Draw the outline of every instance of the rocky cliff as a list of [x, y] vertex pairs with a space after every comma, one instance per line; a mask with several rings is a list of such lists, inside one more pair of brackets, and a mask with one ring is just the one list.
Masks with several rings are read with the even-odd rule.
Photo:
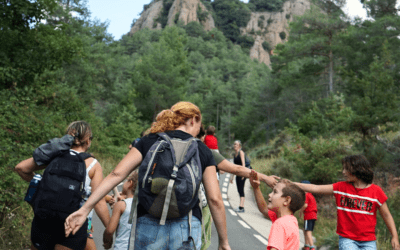
[[[252, 36], [255, 40], [254, 44], [250, 51], [250, 56], [253, 60], [255, 58], [268, 65], [270, 64], [270, 57], [276, 45], [284, 42], [287, 38], [289, 23], [297, 15], [303, 15], [306, 10], [310, 8], [310, 4], [309, 0], [289, 0], [284, 3], [281, 11], [277, 12], [251, 12], [251, 18], [246, 27], [240, 29], [242, 34]], [[169, 10], [167, 25], [174, 25], [178, 20], [182, 21], [185, 25], [190, 22], [195, 21], [200, 22], [203, 26], [205, 30], [210, 30], [215, 27], [214, 19], [200, 0], [174, 0]], [[129, 34], [132, 34], [144, 28], [155, 29], [162, 29], [161, 23], [157, 21], [158, 17], [162, 14], [163, 8], [163, 0], [153, 0], [143, 12], [141, 16], [132, 28]], [[263, 49], [266, 45], [270, 51]]]
[[[175, 0], [169, 10], [168, 14], [168, 18], [167, 25], [175, 25], [176, 21], [179, 20], [186, 24], [193, 21], [200, 22], [203, 26], [205, 30], [212, 30], [215, 26], [214, 20], [210, 12], [206, 12], [207, 10], [206, 8], [200, 0]], [[145, 28], [154, 29], [161, 29], [161, 24], [156, 20], [160, 15], [163, 9], [163, 0], [157, 1], [152, 1], [149, 5], [146, 10], [144, 10], [140, 17], [135, 24], [131, 29], [130, 34], [132, 34], [140, 30]], [[200, 21], [197, 13], [202, 13], [203, 11], [207, 15]]]
[[[244, 34], [249, 35], [255, 38], [255, 42], [250, 51], [250, 55], [253, 60], [255, 58], [269, 65], [270, 63], [270, 56], [277, 44], [284, 42], [287, 38], [289, 22], [292, 21], [294, 16], [303, 15], [306, 10], [310, 8], [310, 2], [307, 0], [290, 0], [285, 2], [281, 12], [252, 12], [251, 18], [246, 27], [241, 29], [241, 33]], [[267, 42], [271, 51], [267, 52], [262, 46], [263, 42]], [[281, 38], [285, 36], [285, 40]]]

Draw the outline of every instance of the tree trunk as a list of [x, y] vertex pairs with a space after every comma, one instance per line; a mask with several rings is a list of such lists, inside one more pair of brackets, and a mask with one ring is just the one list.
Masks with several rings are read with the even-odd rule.
[[333, 92], [333, 54], [331, 49], [329, 52], [329, 94], [332, 94]]

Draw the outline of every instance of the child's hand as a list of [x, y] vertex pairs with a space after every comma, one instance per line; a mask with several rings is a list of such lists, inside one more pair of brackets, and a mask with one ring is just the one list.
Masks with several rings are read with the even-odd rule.
[[258, 179], [257, 172], [253, 170], [252, 170], [250, 174], [250, 184], [252, 185], [253, 189], [255, 189], [259, 188], [260, 182]]

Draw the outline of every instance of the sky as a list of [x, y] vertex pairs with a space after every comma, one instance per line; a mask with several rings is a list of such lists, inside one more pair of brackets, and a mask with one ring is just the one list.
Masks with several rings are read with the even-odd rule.
[[[103, 22], [107, 21], [109, 22], [108, 31], [113, 36], [115, 40], [119, 40], [123, 35], [129, 32], [133, 19], [137, 19], [141, 16], [139, 16], [143, 9], [143, 5], [151, 2], [151, 0], [112, 0], [114, 1], [106, 0], [87, 0], [87, 4], [89, 9], [91, 13], [91, 18], [94, 19], [95, 18]], [[347, 4], [344, 8], [344, 12], [348, 14], [350, 17], [354, 17], [358, 16], [364, 19], [366, 18], [366, 11], [362, 7], [360, 0], [347, 0]], [[248, 2], [248, 0], [243, 0], [243, 2]]]

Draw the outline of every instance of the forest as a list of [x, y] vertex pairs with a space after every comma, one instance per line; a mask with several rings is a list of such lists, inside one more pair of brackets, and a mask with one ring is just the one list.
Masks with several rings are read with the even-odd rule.
[[[240, 139], [253, 160], [264, 166], [256, 170], [294, 180], [306, 179], [317, 184], [331, 183], [340, 180], [341, 166], [340, 161], [345, 155], [364, 154], [374, 167], [376, 183], [382, 185], [390, 200], [389, 206], [397, 226], [400, 227], [400, 210], [394, 208], [400, 201], [400, 96], [400, 16], [395, 0], [363, 0], [369, 19], [349, 19], [342, 10], [346, 0], [312, 0], [311, 8], [302, 16], [297, 16], [290, 24], [287, 41], [275, 47], [270, 66], [250, 59], [248, 51], [255, 39], [241, 35], [239, 27], [245, 26], [251, 11], [280, 11], [283, 1], [251, 0], [247, 4], [237, 0], [202, 0], [215, 18], [217, 27], [210, 31], [205, 31], [200, 23], [192, 22], [186, 25], [179, 21], [160, 30], [144, 29], [132, 35], [127, 34], [117, 41], [107, 31], [108, 24], [93, 19], [84, 0], [1, 0], [0, 5], [2, 11], [0, 45], [0, 66], [0, 230], [0, 249], [21, 249], [29, 245], [29, 229], [33, 214], [30, 207], [23, 200], [28, 183], [23, 182], [14, 170], [15, 165], [22, 160], [30, 157], [36, 147], [54, 137], [62, 137], [69, 122], [83, 119], [91, 124], [94, 138], [91, 151], [102, 164], [107, 175], [127, 152], [127, 146], [144, 130], [149, 128], [157, 113], [182, 100], [191, 101], [200, 107], [204, 125], [215, 125], [221, 150], [228, 159], [234, 139]], [[379, 249], [389, 249], [390, 237], [381, 219], [377, 228]], [[317, 238], [318, 244], [334, 245], [336, 235], [333, 229]], [[163, 0], [165, 8], [172, 1]]]

